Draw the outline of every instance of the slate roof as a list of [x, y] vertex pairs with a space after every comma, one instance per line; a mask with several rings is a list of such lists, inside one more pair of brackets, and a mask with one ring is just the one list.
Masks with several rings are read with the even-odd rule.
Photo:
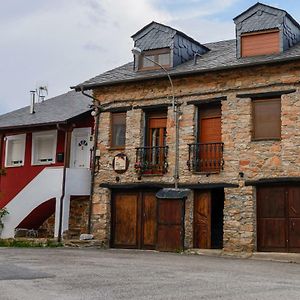
[[[206, 72], [225, 69], [229, 69], [248, 66], [266, 64], [273, 64], [273, 63], [300, 59], [300, 43], [281, 53], [277, 54], [251, 57], [239, 58], [236, 57], [236, 40], [228, 40], [219, 42], [203, 44], [211, 50], [197, 58], [197, 64], [194, 66], [193, 59], [175, 67], [169, 71], [172, 77], [180, 76], [189, 74]], [[130, 82], [165, 77], [165, 73], [161, 70], [138, 72], [133, 71], [133, 62], [129, 63], [101, 74], [82, 83], [71, 88], [74, 88], [79, 91], [81, 86], [86, 90], [99, 86], [110, 85], [120, 83]]]
[[[279, 27], [277, 25], [282, 23], [282, 17], [286, 16], [287, 17], [292, 21], [294, 25], [300, 28], [300, 26], [298, 22], [286, 11], [280, 8], [275, 7], [258, 2], [257, 3], [253, 5], [243, 12], [234, 18], [233, 21], [236, 23], [249, 18], [251, 14], [256, 12], [258, 10], [264, 11], [270, 13], [270, 15], [268, 16], [264, 15], [264, 20], [260, 19], [260, 22], [264, 23], [262, 24], [257, 24], [253, 18], [250, 24], [247, 25], [247, 29], [245, 29], [245, 33], [248, 30], [249, 32], [257, 30], [256, 27], [260, 28], [261, 27], [265, 27], [266, 29]], [[278, 23], [276, 25], [275, 22], [274, 17], [275, 15]], [[262, 30], [263, 29], [258, 29], [258, 30]]]
[[70, 91], [70, 92], [48, 99], [43, 102], [37, 103], [35, 105], [35, 113], [30, 115], [30, 105], [22, 108], [5, 114], [0, 116], [0, 130], [11, 128], [28, 127], [32, 127], [42, 125], [48, 125], [60, 123], [64, 123], [73, 118], [87, 112], [91, 110], [90, 106], [91, 102], [88, 98], [80, 93], [74, 91]]
[[142, 51], [154, 49], [171, 47], [173, 44], [173, 37], [177, 34], [188, 40], [193, 43], [199, 46], [203, 46], [203, 45], [189, 36], [182, 32], [169, 26], [153, 21], [131, 36], [135, 42], [135, 46], [141, 49]]

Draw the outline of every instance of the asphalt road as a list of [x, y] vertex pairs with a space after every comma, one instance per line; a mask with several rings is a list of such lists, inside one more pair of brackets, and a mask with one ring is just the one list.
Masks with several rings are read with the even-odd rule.
[[267, 299], [300, 299], [300, 265], [296, 264], [202, 256], [124, 250], [68, 249], [22, 249], [0, 248], [0, 300], [11, 300], [20, 299], [24, 300], [83, 299], [184, 299], [256, 299], [260, 300]]

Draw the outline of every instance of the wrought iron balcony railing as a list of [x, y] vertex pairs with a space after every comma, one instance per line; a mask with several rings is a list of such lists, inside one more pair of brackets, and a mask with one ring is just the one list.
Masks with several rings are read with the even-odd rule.
[[223, 153], [224, 143], [196, 143], [194, 144], [189, 144], [189, 158], [187, 163], [189, 170], [193, 172], [206, 173], [219, 173], [223, 168], [224, 162], [223, 157]]
[[167, 160], [168, 150], [168, 146], [163, 146], [165, 147], [142, 147], [136, 148], [136, 158], [135, 169], [137, 173], [141, 175], [144, 174], [163, 174], [167, 172], [168, 164]]

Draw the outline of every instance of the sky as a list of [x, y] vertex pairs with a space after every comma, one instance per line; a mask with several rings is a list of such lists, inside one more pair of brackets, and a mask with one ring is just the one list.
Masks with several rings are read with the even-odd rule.
[[[67, 92], [73, 86], [104, 72], [131, 61], [133, 43], [130, 36], [152, 21], [156, 21], [173, 27], [185, 33], [201, 43], [230, 39], [234, 38], [234, 27], [233, 18], [257, 2], [248, 0], [109, 0], [1, 0], [0, 21], [0, 114], [5, 113], [30, 104], [30, 90], [34, 90], [41, 85], [48, 87], [48, 98]], [[284, 9], [300, 22], [300, 0], [267, 0], [261, 2]]]

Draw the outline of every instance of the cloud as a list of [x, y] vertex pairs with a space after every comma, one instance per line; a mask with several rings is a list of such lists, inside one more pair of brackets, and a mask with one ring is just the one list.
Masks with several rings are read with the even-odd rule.
[[233, 31], [231, 20], [224, 22], [215, 15], [234, 5], [238, 0], [214, 0], [210, 1], [184, 0], [165, 1], [155, 0], [128, 0], [124, 1], [104, 0], [45, 0], [41, 1], [31, 0], [10, 0], [2, 3], [0, 14], [0, 71], [0, 79], [3, 87], [0, 91], [0, 114], [29, 104], [29, 91], [34, 88], [39, 81], [48, 83], [49, 97], [65, 92], [69, 87], [129, 61], [132, 59], [131, 49], [133, 45], [130, 36], [148, 23], [154, 20], [173, 26], [202, 42], [230, 38]]

